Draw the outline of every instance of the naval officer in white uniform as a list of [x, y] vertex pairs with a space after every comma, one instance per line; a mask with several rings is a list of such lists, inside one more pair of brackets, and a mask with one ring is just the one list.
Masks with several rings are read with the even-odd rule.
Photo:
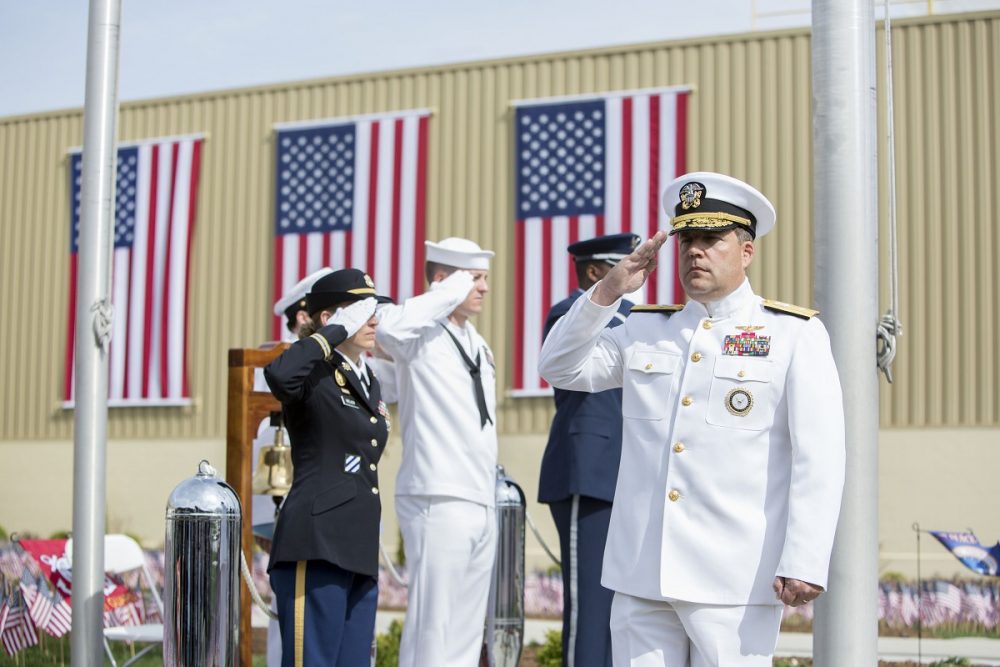
[[425, 274], [431, 288], [426, 293], [380, 311], [376, 342], [394, 359], [404, 452], [396, 486], [396, 511], [403, 537], [409, 583], [407, 608], [400, 648], [400, 667], [473, 667], [478, 664], [496, 544], [495, 493], [495, 470], [497, 459], [495, 362], [491, 349], [469, 320], [483, 310], [490, 261], [494, 253], [467, 239], [449, 238], [437, 243], [427, 242]]
[[756, 253], [755, 241], [772, 229], [776, 217], [771, 203], [750, 185], [721, 174], [699, 172], [683, 175], [668, 186], [663, 199], [679, 244], [679, 276], [689, 300], [685, 306], [634, 308], [623, 326], [606, 329], [622, 296], [639, 288], [656, 266], [657, 252], [668, 237], [662, 230], [619, 263], [558, 322], [545, 341], [539, 360], [540, 373], [556, 388], [595, 392], [622, 386], [623, 439], [622, 456], [603, 567], [602, 584], [615, 591], [611, 620], [613, 662], [618, 667], [771, 666], [783, 604], [802, 605], [825, 589], [843, 487], [845, 454], [842, 394], [826, 330], [814, 311], [766, 300], [754, 293], [745, 274]]

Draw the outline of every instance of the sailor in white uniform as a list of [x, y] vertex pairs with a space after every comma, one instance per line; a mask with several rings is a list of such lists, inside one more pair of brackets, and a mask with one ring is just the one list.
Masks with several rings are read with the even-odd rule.
[[684, 175], [669, 185], [663, 198], [679, 241], [679, 276], [689, 300], [686, 306], [636, 307], [623, 326], [605, 329], [623, 295], [637, 290], [656, 266], [657, 252], [668, 237], [662, 230], [623, 260], [571, 308], [550, 333], [540, 354], [539, 371], [554, 386], [581, 392], [623, 387], [623, 439], [622, 456], [603, 567], [602, 584], [615, 591], [611, 620], [614, 666], [770, 666], [784, 603], [797, 606], [817, 597], [825, 588], [843, 486], [845, 457], [842, 393], [827, 334], [815, 311], [761, 299], [753, 292], [745, 272], [756, 254], [755, 241], [774, 227], [775, 215], [771, 203], [750, 185], [721, 174], [700, 172]]
[[438, 243], [426, 242], [428, 292], [396, 306], [389, 305], [379, 312], [378, 345], [394, 359], [404, 452], [396, 486], [396, 510], [403, 536], [408, 576], [408, 603], [400, 649], [400, 667], [473, 667], [478, 664], [496, 544], [495, 493], [495, 468], [497, 459], [495, 361], [491, 350], [469, 319], [481, 312], [492, 253], [465, 239], [449, 238]]

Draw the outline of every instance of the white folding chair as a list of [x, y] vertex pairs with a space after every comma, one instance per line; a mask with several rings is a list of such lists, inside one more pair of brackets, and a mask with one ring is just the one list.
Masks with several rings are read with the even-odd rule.
[[[163, 642], [163, 623], [131, 626], [104, 627], [104, 645], [105, 651], [113, 667], [127, 667], [155, 648]], [[162, 602], [154, 581], [147, 567], [144, 553], [138, 543], [132, 538], [122, 534], [105, 535], [104, 546], [104, 569], [105, 573], [122, 574], [138, 570], [153, 598], [162, 619], [164, 612]], [[114, 641], [120, 641], [147, 644], [131, 658], [120, 666], [115, 660], [110, 644]], [[72, 540], [68, 540], [66, 546], [66, 554], [71, 557], [72, 553]]]

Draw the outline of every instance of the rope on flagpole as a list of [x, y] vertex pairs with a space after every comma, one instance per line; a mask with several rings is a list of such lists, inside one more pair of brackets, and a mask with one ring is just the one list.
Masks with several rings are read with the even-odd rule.
[[893, 381], [892, 366], [896, 355], [896, 337], [902, 335], [903, 329], [899, 318], [898, 247], [896, 198], [894, 113], [893, 98], [891, 22], [889, 0], [885, 0], [884, 5], [885, 16], [884, 25], [886, 70], [887, 174], [887, 190], [889, 237], [889, 252], [890, 306], [879, 322], [877, 329], [877, 367], [883, 373], [890, 385]]

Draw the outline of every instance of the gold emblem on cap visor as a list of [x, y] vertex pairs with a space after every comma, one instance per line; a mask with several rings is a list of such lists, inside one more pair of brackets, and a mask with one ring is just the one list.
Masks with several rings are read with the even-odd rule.
[[733, 415], [742, 417], [747, 415], [753, 407], [753, 398], [751, 393], [744, 388], [740, 387], [732, 389], [728, 392], [725, 398], [726, 409]]
[[701, 204], [701, 198], [705, 191], [705, 185], [694, 181], [685, 184], [680, 190], [679, 193], [680, 202], [683, 210], [688, 210], [693, 208], [697, 209]]

